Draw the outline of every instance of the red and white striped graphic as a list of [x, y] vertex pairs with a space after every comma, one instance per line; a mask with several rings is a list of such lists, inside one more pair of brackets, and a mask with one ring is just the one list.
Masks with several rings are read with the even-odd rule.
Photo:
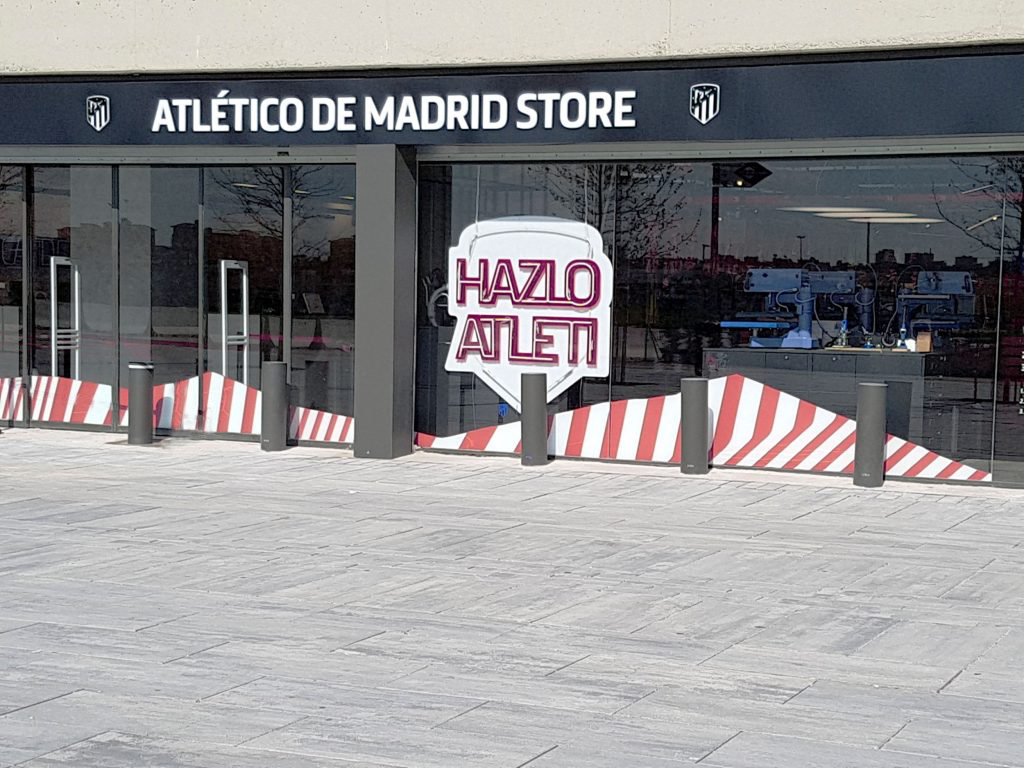
[[[709, 455], [713, 465], [831, 473], [852, 474], [856, 423], [852, 420], [737, 374], [710, 380], [708, 396], [711, 419]], [[556, 456], [648, 462], [675, 463], [680, 460], [680, 394], [602, 403], [555, 415], [549, 422], [549, 450]], [[887, 476], [991, 482], [991, 474], [938, 455], [923, 447], [890, 435], [886, 447], [886, 470]], [[416, 444], [423, 448], [516, 454], [520, 448], [520, 424], [513, 422], [442, 438], [419, 433]]]
[[[207, 373], [202, 376], [154, 387], [154, 424], [157, 429], [184, 431], [196, 431], [214, 434], [259, 434], [261, 430], [261, 394], [259, 390], [216, 373]], [[336, 443], [350, 443], [354, 435], [354, 420], [350, 417], [302, 407], [290, 407], [289, 437], [305, 441]], [[128, 424], [126, 415], [122, 420], [122, 425]]]
[[20, 420], [23, 416], [22, 412], [23, 398], [22, 377], [0, 378], [0, 420]]
[[31, 376], [31, 417], [32, 421], [102, 426], [111, 424], [112, 387], [108, 384], [49, 376]]
[[[259, 434], [261, 429], [261, 394], [259, 390], [215, 373], [207, 373], [202, 376], [154, 387], [154, 427], [160, 430], [193, 431], [215, 434]], [[32, 420], [58, 423], [109, 426], [111, 422], [111, 385], [59, 377], [36, 376], [31, 378]], [[354, 420], [350, 417], [302, 407], [290, 407], [289, 437], [305, 441], [350, 444], [354, 437]], [[24, 390], [20, 385], [20, 379], [0, 379], [0, 419], [16, 418], [8, 414], [19, 413]], [[128, 426], [127, 389], [121, 388], [119, 425]]]

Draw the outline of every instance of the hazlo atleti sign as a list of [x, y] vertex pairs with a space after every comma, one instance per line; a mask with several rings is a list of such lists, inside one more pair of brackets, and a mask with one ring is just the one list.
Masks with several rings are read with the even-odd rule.
[[556, 218], [532, 217], [510, 217], [479, 222], [464, 229], [457, 245], [449, 250], [448, 311], [457, 320], [446, 366], [449, 371], [474, 373], [517, 411], [521, 410], [520, 385], [522, 373], [546, 373], [548, 401], [582, 378], [608, 376], [610, 341], [610, 309], [612, 290], [612, 264], [604, 253], [600, 233], [588, 224]]

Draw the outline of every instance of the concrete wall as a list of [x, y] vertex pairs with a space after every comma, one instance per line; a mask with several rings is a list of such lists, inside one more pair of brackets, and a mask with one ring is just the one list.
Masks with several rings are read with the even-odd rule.
[[721, 0], [517, 0], [62, 0], [0, 0], [0, 73], [92, 73], [400, 67], [645, 59], [762, 54], [826, 50], [856, 50], [1024, 41], [1024, 4], [1016, 0]]

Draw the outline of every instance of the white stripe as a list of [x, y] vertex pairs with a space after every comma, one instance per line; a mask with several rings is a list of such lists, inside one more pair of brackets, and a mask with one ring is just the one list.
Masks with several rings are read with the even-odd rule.
[[54, 404], [56, 390], [60, 381], [58, 377], [48, 377], [48, 382], [45, 393], [45, 398], [42, 406], [41, 421], [68, 421], [62, 417], [61, 413], [57, 415], [57, 419], [54, 419], [52, 412]]
[[551, 430], [548, 437], [548, 448], [554, 456], [564, 456], [570, 432], [573, 411], [557, 413], [554, 417]]
[[433, 448], [454, 450], [459, 448], [465, 437], [466, 433], [462, 433], [451, 436], [436, 438], [431, 446]]
[[739, 400], [737, 404], [737, 411], [729, 443], [716, 455], [712, 457], [715, 464], [726, 464], [730, 458], [743, 448], [753, 437], [764, 387], [762, 383], [743, 377]]
[[901, 448], [908, 442], [896, 436], [890, 436], [886, 444], [885, 459], [888, 460]]
[[204, 432], [209, 433], [215, 432], [219, 421], [221, 397], [224, 385], [224, 378], [218, 374], [211, 374], [210, 379], [209, 392], [206, 405], [204, 417]]
[[239, 382], [235, 382], [232, 390], [227, 431], [231, 433], [238, 434], [242, 433], [242, 427], [245, 414], [245, 405], [247, 392], [250, 388], [244, 385]]
[[855, 448], [855, 444], [849, 447], [821, 471], [828, 473], [840, 473], [854, 461]]
[[737, 465], [742, 466], [752, 466], [772, 449], [782, 439], [791, 432], [795, 425], [798, 407], [800, 403], [799, 399], [783, 393], [779, 397], [775, 415], [771, 430], [768, 435], [745, 456]]
[[589, 413], [580, 457], [591, 458], [600, 458], [610, 410], [610, 403], [604, 402], [591, 405]]
[[7, 408], [8, 404], [7, 401], [12, 388], [11, 379], [4, 378], [6, 379], [0, 379], [0, 417], [4, 418], [8, 418]]
[[202, 376], [196, 376], [189, 379], [187, 384], [185, 396], [185, 402], [182, 413], [180, 429], [184, 430], [198, 430], [199, 413], [202, 388]]
[[298, 426], [301, 421], [301, 416], [305, 409], [302, 407], [296, 406], [290, 408], [290, 418], [288, 424], [288, 434], [290, 439], [297, 439], [298, 431]]
[[110, 409], [111, 399], [111, 387], [108, 385], [99, 385], [96, 390], [84, 419], [81, 423], [94, 425], [103, 424]]
[[43, 380], [48, 377], [38, 376], [32, 376], [30, 389], [31, 393], [32, 403], [31, 418], [36, 421], [40, 420], [40, 415], [43, 405], [39, 397], [39, 394], [42, 388]]
[[160, 407], [160, 415], [156, 426], [160, 429], [170, 429], [172, 424], [173, 416], [176, 406], [175, 383], [168, 383], [158, 388], [160, 393], [155, 404]]
[[77, 399], [83, 383], [79, 380], [73, 380], [69, 392], [70, 392], [63, 416], [62, 421], [70, 424]]
[[496, 429], [488, 443], [486, 450], [490, 452], [503, 453], [513, 453], [520, 441], [521, 433], [521, 426], [520, 422], [512, 422], [499, 425]]
[[856, 425], [853, 420], [847, 419], [841, 426], [820, 445], [814, 450], [801, 462], [796, 467], [797, 470], [810, 470], [823, 459], [844, 440], [855, 431]]
[[933, 478], [954, 462], [952, 460], [941, 456], [938, 456], [916, 475], [922, 478]]
[[798, 455], [835, 420], [836, 414], [821, 408], [816, 408], [812, 421], [804, 431], [798, 434], [788, 446], [781, 451], [764, 466], [772, 468], [783, 468]]
[[[676, 393], [665, 398], [657, 431], [654, 448], [652, 455], [652, 461], [659, 462], [670, 462], [676, 450], [676, 441], [679, 433], [680, 421], [681, 398], [680, 394]], [[709, 402], [711, 398], [709, 385]]]
[[613, 459], [632, 461], [636, 459], [647, 403], [647, 399], [630, 399], [625, 401], [625, 406], [618, 444], [614, 448]]
[[261, 430], [262, 406], [261, 407], [262, 395], [258, 389], [255, 396], [254, 409], [254, 414], [252, 424], [252, 430], [250, 434], [258, 435], [261, 434]]
[[887, 474], [894, 476], [902, 476], [915, 464], [928, 453], [928, 449], [921, 446], [915, 446], [912, 450], [891, 469]]
[[[951, 475], [951, 479], [958, 480], [966, 480], [972, 476], [976, 470], [972, 467], [964, 465]], [[982, 480], [988, 480], [991, 476], [987, 476]]]

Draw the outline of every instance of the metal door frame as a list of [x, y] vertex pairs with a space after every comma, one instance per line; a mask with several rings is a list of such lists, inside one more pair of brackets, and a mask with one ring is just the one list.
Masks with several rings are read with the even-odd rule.
[[[66, 350], [72, 350], [72, 362], [70, 378], [77, 380], [80, 378], [81, 361], [81, 277], [78, 265], [68, 256], [50, 256], [49, 272], [50, 276], [50, 329], [51, 375], [57, 376], [58, 352]], [[58, 301], [57, 280], [58, 268], [65, 266], [71, 269], [71, 286], [72, 326], [68, 329], [58, 328]]]
[[[221, 374], [227, 377], [228, 346], [242, 346], [243, 352], [243, 366], [241, 382], [248, 386], [250, 333], [249, 320], [249, 285], [248, 262], [239, 260], [220, 259], [219, 264], [221, 332]], [[227, 279], [229, 270], [237, 270], [241, 272], [242, 278], [242, 334], [228, 334], [228, 302]]]

